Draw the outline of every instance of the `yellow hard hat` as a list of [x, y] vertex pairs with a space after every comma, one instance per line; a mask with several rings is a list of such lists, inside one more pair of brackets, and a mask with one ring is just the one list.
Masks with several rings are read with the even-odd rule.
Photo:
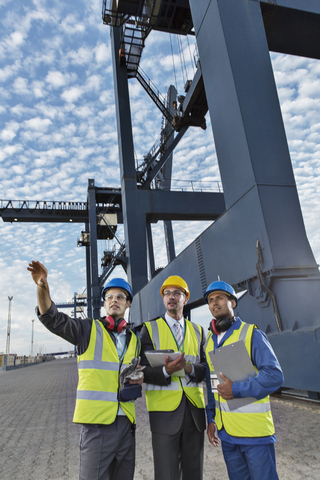
[[185, 295], [189, 301], [190, 294], [188, 286], [186, 282], [179, 276], [169, 276], [164, 282], [162, 286], [160, 291], [162, 296], [165, 289], [165, 288], [170, 287], [176, 287], [184, 291]]

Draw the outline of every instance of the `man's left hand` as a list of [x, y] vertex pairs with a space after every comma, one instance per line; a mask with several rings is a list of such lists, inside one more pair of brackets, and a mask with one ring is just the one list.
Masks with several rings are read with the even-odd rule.
[[184, 351], [179, 357], [174, 360], [170, 360], [170, 357], [168, 356], [165, 357], [164, 366], [166, 371], [168, 375], [173, 375], [175, 372], [185, 368], [186, 364], [185, 356]]
[[234, 397], [232, 392], [232, 388], [233, 382], [225, 376], [220, 372], [220, 375], [221, 377], [224, 381], [224, 383], [222, 383], [218, 384], [217, 389], [219, 394], [223, 399], [228, 400], [233, 399]]
[[143, 371], [145, 367], [138, 365], [133, 373], [127, 377], [126, 378], [129, 382], [131, 384], [137, 384], [142, 385], [144, 379], [144, 375]]
[[136, 380], [129, 379], [129, 383], [132, 384], [137, 384], [142, 385], [144, 378], [144, 377], [143, 375], [140, 379], [136, 379]]

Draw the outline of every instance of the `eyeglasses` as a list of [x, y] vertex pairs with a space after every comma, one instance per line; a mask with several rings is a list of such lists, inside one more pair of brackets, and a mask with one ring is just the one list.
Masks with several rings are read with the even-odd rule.
[[176, 290], [171, 292], [172, 291], [164, 291], [163, 294], [165, 296], [169, 296], [171, 295], [175, 297], [180, 297], [178, 296], [184, 295], [184, 293], [180, 291]]
[[120, 302], [128, 300], [127, 299], [127, 297], [123, 294], [115, 294], [117, 295], [111, 294], [106, 294], [104, 298], [106, 299], [104, 300], [110, 301], [114, 300], [114, 299]]

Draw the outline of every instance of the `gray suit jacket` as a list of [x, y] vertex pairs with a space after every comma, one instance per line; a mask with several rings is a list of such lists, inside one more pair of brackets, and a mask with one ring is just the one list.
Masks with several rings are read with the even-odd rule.
[[[196, 408], [187, 398], [185, 394], [183, 394], [181, 402], [176, 410], [169, 412], [149, 412], [150, 427], [152, 432], [172, 435], [178, 432], [182, 424], [187, 403], [189, 407], [195, 424], [198, 430], [202, 431], [206, 429], [205, 409]], [[164, 376], [162, 367], [152, 368], [147, 360], [144, 352], [150, 350], [154, 349], [148, 330], [144, 325], [141, 331], [141, 364], [145, 366], [144, 373], [144, 382], [162, 386], [167, 386], [172, 381]], [[202, 340], [200, 346], [200, 363], [194, 365], [194, 378], [196, 382], [204, 381], [206, 372], [205, 354], [203, 349], [205, 341], [205, 336], [202, 328]]]

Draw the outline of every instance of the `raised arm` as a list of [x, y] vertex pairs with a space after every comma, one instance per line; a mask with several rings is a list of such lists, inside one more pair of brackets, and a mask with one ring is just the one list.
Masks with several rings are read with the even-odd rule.
[[43, 314], [47, 312], [51, 306], [52, 302], [50, 296], [48, 281], [47, 282], [48, 273], [46, 267], [38, 261], [31, 261], [28, 266], [26, 270], [30, 271], [32, 277], [37, 286], [37, 298], [38, 306], [40, 314]]

